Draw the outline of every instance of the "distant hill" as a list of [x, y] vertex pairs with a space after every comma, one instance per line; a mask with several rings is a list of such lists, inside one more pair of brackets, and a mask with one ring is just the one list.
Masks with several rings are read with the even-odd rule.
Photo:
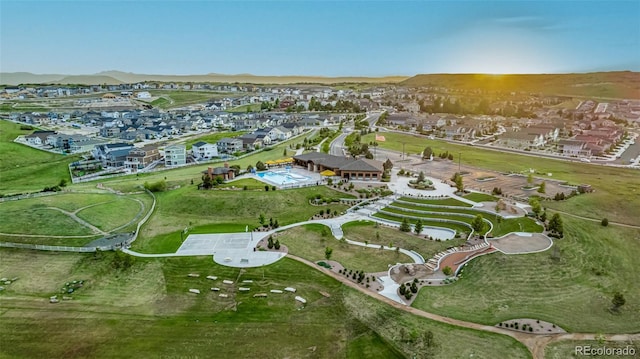
[[568, 74], [531, 74], [509, 75], [465, 74], [423, 74], [412, 77], [399, 84], [410, 87], [435, 86], [457, 89], [478, 89], [490, 91], [504, 91], [515, 92], [519, 91], [536, 92], [552, 95], [565, 95], [616, 98], [627, 98], [640, 99], [640, 72], [621, 71], [615, 72], [576, 73]]
[[132, 83], [148, 81], [167, 82], [207, 82], [230, 83], [279, 84], [300, 83], [319, 83], [323, 84], [342, 83], [396, 83], [406, 80], [407, 76], [371, 77], [332, 77], [310, 76], [261, 76], [248, 74], [230, 75], [212, 73], [201, 75], [165, 75], [139, 74], [116, 71], [107, 71], [96, 74], [90, 75], [41, 75], [24, 72], [12, 73], [0, 73], [0, 84], [8, 85], [53, 83], [64, 84], [83, 84], [87, 85], [98, 84], [109, 84]]

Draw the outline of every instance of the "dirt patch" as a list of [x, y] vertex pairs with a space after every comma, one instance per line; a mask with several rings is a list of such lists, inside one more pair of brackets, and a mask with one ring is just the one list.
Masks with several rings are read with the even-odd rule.
[[497, 324], [496, 327], [502, 328], [510, 330], [529, 333], [536, 334], [555, 334], [566, 333], [566, 331], [552, 323], [528, 318], [523, 319], [514, 319], [502, 322]]
[[521, 254], [542, 251], [550, 248], [553, 243], [546, 235], [539, 233], [534, 233], [529, 236], [523, 236], [512, 233], [498, 239], [489, 240], [491, 245], [499, 250], [507, 254]]

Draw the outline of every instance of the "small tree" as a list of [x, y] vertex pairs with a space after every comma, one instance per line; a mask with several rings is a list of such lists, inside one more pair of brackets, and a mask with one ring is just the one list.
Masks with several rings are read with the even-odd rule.
[[608, 226], [609, 222], [607, 218], [603, 218], [601, 222], [601, 225], [604, 227]]
[[548, 229], [551, 233], [556, 235], [559, 237], [563, 237], [563, 224], [560, 216], [558, 213], [554, 213], [548, 224]]
[[257, 161], [255, 168], [259, 171], [263, 171], [267, 169], [266, 165], [261, 161]]
[[423, 171], [420, 171], [418, 176], [417, 181], [419, 183], [424, 181], [425, 180], [425, 176]]
[[383, 169], [386, 171], [391, 170], [393, 167], [393, 163], [389, 160], [391, 159], [387, 159], [383, 164]]
[[539, 186], [538, 190], [537, 191], [538, 193], [542, 193], [542, 194], [546, 193], [546, 182], [543, 181]]
[[533, 174], [531, 173], [529, 173], [527, 177], [527, 182], [530, 186], [533, 182]]
[[265, 191], [269, 191], [270, 187], [269, 185], [265, 185], [264, 187]]
[[481, 235], [486, 231], [486, 224], [481, 214], [479, 214], [472, 220], [471, 225], [474, 231]]
[[430, 159], [433, 153], [433, 151], [431, 147], [426, 147], [423, 152], [422, 154], [422, 158], [425, 159]]
[[416, 234], [420, 234], [423, 228], [422, 220], [418, 219], [415, 224], [414, 230]]
[[276, 239], [275, 243], [274, 241], [274, 248], [277, 250], [281, 249], [280, 248], [280, 244], [279, 240]]
[[444, 274], [448, 276], [452, 274], [452, 272], [453, 272], [451, 267], [447, 266], [445, 266], [442, 271], [443, 273]]
[[399, 230], [403, 232], [410, 232], [411, 230], [410, 224], [409, 223], [406, 217], [402, 220]]
[[259, 222], [262, 226], [265, 222], [265, 218], [264, 214], [261, 213], [259, 217]]
[[535, 214], [538, 218], [542, 210], [542, 208], [538, 199], [534, 197], [532, 197], [529, 199], [529, 203], [532, 208], [532, 210]]
[[274, 242], [272, 236], [269, 236], [268, 239], [268, 248], [271, 249], [274, 247]]
[[333, 249], [329, 247], [326, 247], [325, 250], [325, 259], [330, 260], [331, 256], [332, 256]]
[[615, 292], [612, 299], [612, 307], [611, 309], [616, 312], [618, 312], [620, 308], [621, 307], [626, 303], [626, 299], [624, 298], [623, 294], [619, 292]]

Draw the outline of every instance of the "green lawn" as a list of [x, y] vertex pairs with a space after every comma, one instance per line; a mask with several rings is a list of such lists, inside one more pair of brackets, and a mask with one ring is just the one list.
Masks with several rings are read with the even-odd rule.
[[[407, 134], [393, 133], [385, 133], [386, 141], [379, 144], [382, 148], [402, 151], [402, 142], [405, 142], [405, 152], [414, 153], [422, 152], [426, 146], [430, 146], [437, 152], [448, 151], [452, 153], [461, 153], [461, 160], [463, 164], [471, 166], [504, 172], [522, 172], [534, 167], [537, 173], [542, 174], [552, 173], [554, 179], [562, 180], [575, 184], [586, 183], [592, 185], [596, 192], [561, 202], [545, 201], [543, 205], [578, 215], [599, 219], [604, 217], [613, 218], [622, 223], [635, 224], [640, 216], [640, 208], [635, 201], [629, 200], [629, 195], [640, 193], [640, 177], [637, 170], [599, 166], [591, 164], [545, 159], [511, 153], [506, 153], [482, 148], [456, 144], [438, 140], [430, 140], [425, 137]], [[363, 136], [362, 142], [374, 141], [374, 133]]]
[[409, 202], [434, 205], [450, 206], [471, 207], [473, 205], [458, 200], [453, 198], [433, 199], [420, 199], [409, 197], [401, 197], [401, 200]]
[[[508, 337], [463, 329], [417, 317], [397, 310], [344, 286], [315, 270], [286, 258], [268, 267], [240, 269], [225, 267], [213, 263], [210, 257], [151, 259], [136, 259], [129, 270], [114, 270], [111, 265], [114, 253], [91, 254], [49, 253], [0, 249], [0, 272], [4, 276], [21, 278], [0, 293], [0, 345], [4, 357], [120, 357], [142, 352], [147, 357], [181, 356], [208, 357], [213, 353], [220, 358], [238, 357], [345, 358], [399, 358], [413, 355], [419, 340], [427, 330], [432, 332], [435, 344], [433, 350], [434, 358], [468, 357], [472, 352], [476, 357], [493, 358], [498, 357], [527, 358], [529, 354], [523, 346]], [[45, 299], [58, 292], [67, 281], [82, 279], [85, 285], [72, 295], [74, 300], [54, 304], [42, 304]], [[270, 294], [269, 289], [281, 289], [291, 285], [308, 303], [303, 307], [293, 299], [293, 294]], [[223, 278], [238, 281], [249, 279], [254, 281], [248, 293], [237, 292], [237, 285], [222, 285]], [[230, 298], [221, 298], [208, 289], [217, 285]], [[253, 298], [253, 293], [269, 293], [268, 298]], [[188, 294], [189, 288], [201, 289], [201, 295]], [[218, 281], [206, 280], [205, 275], [217, 275]], [[469, 345], [449, 345], [460, 340]], [[199, 273], [199, 278], [188, 277], [188, 273]], [[405, 339], [399, 336], [401, 328], [405, 328]]]
[[[276, 237], [280, 242], [288, 247], [290, 253], [314, 262], [325, 259], [325, 248], [329, 247], [334, 250], [330, 259], [338, 262], [346, 268], [356, 270], [362, 270], [367, 273], [373, 273], [387, 270], [389, 264], [394, 264], [400, 262], [411, 262], [410, 258], [404, 254], [393, 251], [362, 247], [341, 242], [335, 239], [331, 234], [330, 230], [326, 226], [318, 224], [310, 224], [299, 227], [289, 229]], [[325, 235], [321, 234], [325, 229]]]
[[[186, 227], [197, 227], [225, 223], [237, 223], [243, 230], [247, 225], [251, 227], [259, 225], [258, 221], [260, 214], [264, 214], [267, 219], [272, 218], [279, 221], [280, 226], [307, 220], [321, 209], [342, 212], [348, 208], [346, 205], [336, 204], [321, 207], [309, 205], [309, 199], [316, 195], [335, 198], [346, 197], [350, 196], [332, 190], [323, 186], [286, 190], [266, 191], [226, 191], [222, 190], [198, 191], [195, 184], [177, 189], [157, 194], [157, 204], [155, 213], [143, 228], [141, 237], [134, 242], [134, 249], [142, 251], [161, 251], [175, 252], [181, 243], [178, 233]], [[162, 243], [166, 241], [172, 244]]]
[[266, 183], [257, 180], [252, 178], [243, 178], [238, 180], [232, 181], [221, 185], [221, 187], [228, 188], [234, 187], [237, 188], [244, 188], [245, 185], [248, 190], [263, 190]]
[[226, 112], [237, 113], [256, 112], [260, 111], [261, 107], [261, 104], [244, 104], [246, 105], [242, 105], [229, 109], [227, 109]]
[[[616, 342], [602, 341], [604, 342], [591, 341], [565, 340], [567, 341], [563, 341], [550, 343], [545, 349], [545, 359], [556, 359], [579, 358], [584, 358], [587, 354], [576, 353], [576, 347], [590, 346], [593, 351], [604, 347], [612, 349], [624, 349], [628, 347], [629, 352], [631, 349], [635, 350], [635, 355], [630, 356], [628, 355], [600, 355], [594, 356], [600, 359], [631, 358], [636, 357], [640, 352], [640, 343]], [[582, 349], [583, 353], [587, 349]]]
[[[424, 226], [428, 226], [444, 228], [455, 230], [457, 234], [460, 233], [468, 233], [471, 231], [470, 227], [455, 223], [442, 222], [434, 221], [429, 221], [428, 219], [424, 219], [422, 222]], [[372, 216], [379, 218], [394, 221], [398, 223], [402, 221], [402, 216], [396, 216], [378, 212]], [[414, 223], [413, 219], [410, 223]]]
[[127, 197], [118, 197], [111, 201], [87, 208], [82, 210], [77, 213], [78, 217], [88, 222], [104, 231], [112, 231], [127, 224], [133, 220], [139, 215], [138, 220], [142, 219], [143, 211], [143, 205]]
[[1, 175], [0, 186], [0, 194], [8, 194], [37, 191], [49, 186], [56, 186], [62, 178], [70, 182], [70, 177], [67, 165], [79, 158], [76, 156], [66, 156], [38, 150], [12, 142], [19, 135], [26, 135], [31, 134], [33, 130], [26, 131], [20, 130], [20, 125], [0, 119], [0, 171]]
[[463, 244], [466, 241], [462, 239], [456, 239], [444, 241], [438, 241], [428, 240], [418, 236], [399, 231], [400, 229], [381, 226], [376, 227], [374, 223], [369, 221], [363, 222], [357, 221], [348, 223], [342, 226], [345, 238], [362, 242], [367, 241], [372, 244], [380, 244], [387, 245], [392, 244], [408, 250], [412, 250], [420, 254], [426, 259], [450, 247]]
[[217, 143], [220, 139], [228, 137], [231, 138], [241, 136], [248, 131], [232, 131], [234, 132], [226, 131], [223, 132], [216, 132], [195, 138], [191, 138], [185, 142], [187, 150], [191, 149], [192, 145], [195, 143], [202, 141], [212, 144]]
[[[398, 221], [402, 221], [402, 218], [408, 216], [413, 217], [417, 217], [427, 219], [440, 219], [457, 221], [466, 223], [470, 225], [474, 218], [465, 217], [452, 213], [434, 214], [420, 213], [405, 211], [401, 209], [387, 207], [383, 210], [388, 213], [380, 213], [383, 214], [395, 214], [399, 216], [394, 220]], [[409, 221], [413, 223], [417, 220], [410, 218]], [[488, 217], [487, 219], [491, 221]]]
[[162, 96], [158, 99], [154, 100], [151, 104], [164, 109], [168, 108], [172, 108], [201, 103], [205, 103], [212, 99], [223, 97], [229, 94], [226, 93], [201, 91], [171, 90], [150, 90], [149, 92], [154, 96]]
[[494, 196], [482, 193], [478, 193], [474, 192], [475, 193], [470, 193], [464, 196], [464, 198], [475, 202], [495, 202], [499, 199], [498, 198]]
[[[94, 233], [87, 227], [82, 225], [74, 220], [69, 216], [59, 211], [47, 208], [41, 204], [33, 204], [26, 206], [20, 201], [13, 201], [0, 203], [0, 218], [9, 219], [0, 221], [0, 233], [16, 234], [70, 236], [75, 235], [90, 235]], [[15, 237], [17, 240], [21, 237]]]
[[[462, 279], [449, 286], [423, 288], [413, 305], [418, 308], [456, 318], [492, 325], [508, 319], [521, 318], [536, 318], [554, 323], [569, 331], [602, 333], [637, 332], [640, 328], [640, 274], [637, 268], [637, 259], [640, 255], [640, 231], [617, 227], [603, 227], [599, 224], [563, 217], [565, 228], [565, 238], [554, 242], [559, 251], [558, 259], [553, 258], [554, 248], [542, 253], [523, 255], [506, 255], [498, 253], [481, 257], [470, 262], [462, 275]], [[614, 291], [622, 292], [627, 301], [620, 314], [615, 315], [608, 312]]]

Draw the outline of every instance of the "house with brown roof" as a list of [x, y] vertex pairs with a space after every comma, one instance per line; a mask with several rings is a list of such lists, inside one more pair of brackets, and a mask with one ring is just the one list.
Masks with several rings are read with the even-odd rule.
[[383, 169], [383, 163], [375, 160], [362, 158], [358, 159], [336, 156], [319, 152], [310, 153], [293, 156], [294, 164], [307, 168], [307, 170], [315, 172], [322, 172], [326, 170], [332, 171], [339, 177], [346, 180], [379, 181], [382, 177]]

